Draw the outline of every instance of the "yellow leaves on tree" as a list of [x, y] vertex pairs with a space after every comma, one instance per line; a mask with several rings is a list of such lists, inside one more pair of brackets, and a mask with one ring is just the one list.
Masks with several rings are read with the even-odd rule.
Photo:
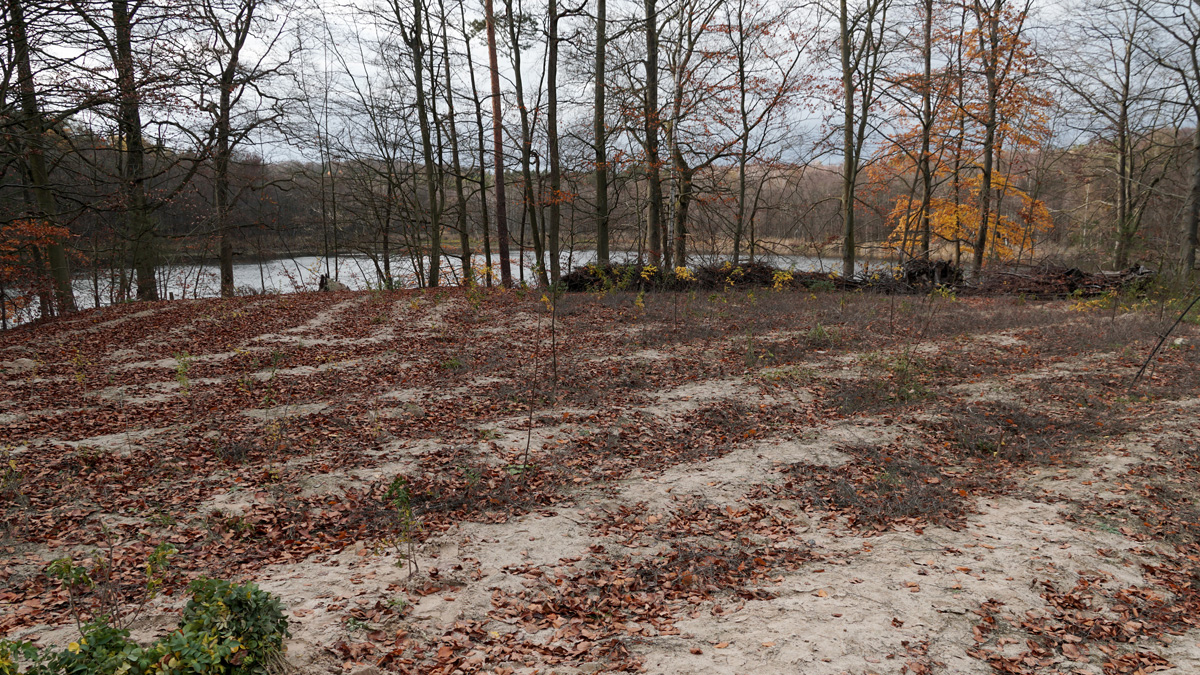
[[[1033, 255], [1036, 234], [1050, 230], [1052, 223], [1051, 216], [1044, 203], [1012, 184], [1007, 177], [997, 172], [993, 174], [992, 189], [999, 206], [993, 210], [989, 218], [989, 229], [985, 255], [998, 260], [1016, 260]], [[938, 197], [930, 200], [930, 234], [946, 242], [959, 243], [965, 253], [974, 253], [974, 243], [980, 216], [978, 204], [981, 178], [977, 175], [963, 182], [968, 189], [967, 197], [957, 204], [952, 200]], [[897, 198], [888, 219], [893, 229], [887, 241], [887, 246], [900, 250], [910, 250], [919, 239], [922, 231], [921, 199], [902, 196]]]

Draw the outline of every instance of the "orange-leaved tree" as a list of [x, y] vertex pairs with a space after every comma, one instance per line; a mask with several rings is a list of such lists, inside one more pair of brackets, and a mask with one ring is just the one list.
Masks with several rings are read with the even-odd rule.
[[[43, 219], [23, 218], [0, 224], [0, 320], [7, 328], [7, 323], [26, 303], [23, 298], [35, 295], [39, 298], [43, 317], [52, 314], [54, 293], [49, 259], [46, 252], [50, 247], [59, 246], [70, 237], [69, 230]], [[18, 291], [13, 299], [7, 295], [10, 290]]]
[[[1000, 260], [1019, 260], [1034, 253], [1038, 233], [1049, 231], [1053, 222], [1045, 204], [1012, 184], [1004, 174], [993, 172], [991, 190], [996, 202], [988, 215], [988, 229], [983, 255]], [[966, 196], [957, 200], [938, 197], [929, 200], [928, 224], [931, 235], [955, 244], [956, 257], [965, 252], [975, 255], [977, 242], [972, 235], [982, 216], [980, 208], [981, 176], [977, 175], [965, 180]], [[921, 200], [904, 195], [896, 199], [888, 218], [895, 226], [887, 241], [888, 246], [899, 249], [918, 239], [925, 225]]]
[[1049, 138], [1048, 109], [1053, 102], [1036, 77], [1041, 60], [1023, 34], [1026, 8], [1014, 8], [1011, 2], [968, 0], [957, 8], [957, 27], [950, 22], [925, 29], [926, 40], [936, 41], [941, 68], [930, 68], [932, 45], [922, 40], [923, 73], [900, 72], [892, 77], [898, 90], [920, 94], [921, 107], [910, 104], [915, 96], [897, 96], [897, 131], [882, 150], [868, 174], [875, 185], [898, 192], [888, 218], [893, 230], [887, 242], [906, 255], [920, 242], [922, 253], [927, 253], [931, 236], [953, 245], [956, 263], [965, 247], [979, 268], [986, 255], [996, 259], [1017, 259], [1032, 254], [1037, 234], [1050, 228], [1050, 214], [1043, 203], [1018, 186], [1023, 172], [1018, 158], [1041, 147]]

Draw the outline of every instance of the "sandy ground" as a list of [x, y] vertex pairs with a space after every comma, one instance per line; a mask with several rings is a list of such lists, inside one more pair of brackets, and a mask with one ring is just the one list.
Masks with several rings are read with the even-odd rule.
[[[605, 671], [619, 660], [544, 658], [556, 644], [568, 653], [581, 643], [579, 634], [532, 625], [502, 612], [498, 597], [534, 597], [608, 561], [649, 559], [669, 553], [670, 536], [659, 529], [688, 504], [731, 515], [764, 550], [805, 551], [807, 560], [748, 581], [743, 595], [724, 588], [670, 604], [671, 619], [621, 620], [612, 635], [646, 673], [998, 673], [971, 651], [981, 646], [1003, 656], [1020, 657], [1031, 636], [1016, 629], [978, 635], [985, 602], [1012, 621], [1046, 612], [1045, 583], [1067, 590], [1087, 576], [1114, 588], [1147, 585], [1142, 571], [1173, 547], [1077, 516], [1090, 499], [1136, 500], [1129, 472], [1157, 460], [1156, 447], [1166, 439], [1200, 442], [1197, 391], [1149, 401], [1118, 434], [1068, 438], [1072, 461], [1015, 467], [1005, 475], [1013, 489], [965, 496], [965, 517], [954, 523], [897, 522], [875, 530], [852, 527], [844, 515], [810, 509], [762, 488], [781, 484], [786, 466], [840, 467], [853, 460], [846, 447], [924, 444], [922, 421], [941, 419], [939, 409], [887, 408], [829, 415], [818, 405], [838, 384], [870, 377], [871, 359], [904, 351], [936, 358], [949, 342], [922, 336], [879, 349], [868, 343], [808, 350], [791, 364], [742, 365], [688, 377], [604, 403], [581, 400], [538, 404], [533, 430], [519, 392], [535, 360], [545, 369], [548, 320], [537, 304], [493, 309], [486, 322], [463, 321], [444, 334], [449, 317], [469, 315], [468, 300], [406, 296], [381, 302], [369, 294], [338, 294], [292, 326], [274, 325], [186, 355], [194, 376], [179, 377], [180, 357], [159, 357], [140, 347], [169, 339], [149, 334], [134, 342], [114, 341], [93, 354], [81, 405], [118, 405], [133, 420], [146, 413], [138, 428], [90, 436], [53, 426], [64, 409], [29, 393], [40, 382], [73, 383], [67, 362], [33, 358], [12, 341], [0, 354], [0, 377], [20, 400], [0, 411], [0, 424], [48, 417], [50, 426], [4, 441], [12, 457], [27, 457], [46, 447], [131, 457], [168, 437], [217, 438], [226, 430], [204, 427], [196, 417], [157, 425], [149, 412], [244, 379], [248, 388], [286, 381], [292, 400], [268, 390], [233, 410], [249, 428], [281, 433], [343, 418], [358, 430], [380, 428], [351, 464], [323, 468], [321, 456], [303, 453], [264, 463], [292, 480], [283, 490], [305, 498], [339, 495], [421, 472], [438, 452], [452, 445], [483, 467], [509, 468], [527, 445], [535, 462], [552, 462], [581, 439], [618, 445], [638, 438], [622, 429], [647, 418], [684, 429], [715, 404], [753, 410], [803, 405], [816, 414], [723, 444], [723, 452], [568, 485], [560, 504], [513, 511], [508, 517], [461, 520], [421, 533], [413, 559], [369, 536], [321, 553], [261, 564], [241, 574], [282, 599], [292, 621], [287, 660], [297, 672], [373, 672], [398, 666], [376, 663], [401, 634], [410, 644], [454, 645], [453, 667], [417, 655], [409, 672], [591, 673]], [[1052, 378], [1063, 388], [1035, 400], [1043, 411], [1071, 414], [1071, 378], [1130, 375], [1133, 369], [1106, 351], [1089, 351], [1017, 372], [996, 372], [951, 382], [937, 393], [967, 404], [1033, 405], [1027, 383]], [[566, 349], [560, 369], [630, 367], [746, 350], [740, 333], [650, 347], [636, 343], [644, 324], [592, 349]], [[452, 345], [503, 336], [507, 320], [521, 328], [509, 344], [541, 345], [539, 353], [508, 370], [482, 368], [485, 356], [474, 352], [448, 385], [458, 361], [409, 349], [416, 338]], [[284, 497], [225, 481], [220, 470], [178, 480], [213, 484], [186, 513], [241, 516]], [[1147, 636], [1134, 648], [1163, 656], [1178, 673], [1200, 672], [1200, 630]], [[447, 409], [511, 386], [514, 408], [481, 415], [442, 436], [421, 426]], [[1039, 341], [1020, 325], [958, 335], [952, 346], [970, 351], [1039, 349]], [[7, 539], [6, 579], [33, 575], [31, 560], [86, 550], [86, 544], [45, 549], [16, 535]], [[68, 349], [97, 334], [165, 314], [157, 309], [75, 326], [52, 337]], [[1074, 659], [1058, 651], [1029, 672], [1116, 673], [1100, 651]], [[74, 626], [32, 617], [11, 630], [9, 636], [60, 645], [72, 638]], [[353, 380], [356, 397], [320, 399], [316, 392], [341, 374], [352, 377], [372, 364], [388, 364], [389, 381]], [[545, 649], [509, 660], [470, 640], [467, 627]], [[148, 640], [169, 630], [174, 620], [161, 613], [135, 625], [135, 637]], [[270, 363], [278, 347], [319, 350], [317, 358]], [[149, 533], [148, 513], [133, 509], [107, 515]], [[183, 336], [208, 324], [196, 319], [168, 327]], [[776, 330], [780, 345], [810, 329], [802, 326]], [[736, 546], [718, 531], [695, 540]], [[166, 610], [181, 605], [177, 595], [155, 601]], [[92, 375], [109, 372], [132, 374], [129, 382]], [[434, 371], [437, 382], [401, 374]], [[359, 654], [342, 647], [377, 642]], [[1062, 312], [1053, 305], [1026, 311]]]

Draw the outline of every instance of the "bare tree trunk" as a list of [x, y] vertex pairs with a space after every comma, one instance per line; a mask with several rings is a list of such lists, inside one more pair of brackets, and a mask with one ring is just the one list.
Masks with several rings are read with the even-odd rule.
[[659, 266], [662, 262], [663, 247], [662, 242], [662, 195], [660, 173], [658, 143], [659, 116], [658, 99], [658, 47], [657, 0], [644, 0], [647, 59], [646, 57], [645, 125], [647, 161], [648, 199], [648, 235], [649, 261], [651, 265]]
[[504, 165], [501, 104], [501, 94], [496, 43], [493, 0], [485, 0], [485, 14], [490, 68], [492, 97], [494, 155], [495, 167], [495, 190], [497, 237], [499, 249], [502, 284], [506, 287], [512, 287], [511, 263], [509, 257], [509, 237], [506, 208]]
[[[39, 216], [51, 223], [55, 223], [58, 217], [56, 201], [49, 184], [49, 174], [46, 166], [43, 147], [45, 126], [38, 104], [22, 0], [9, 0], [9, 17], [8, 30], [13, 49], [13, 58], [16, 63], [22, 118], [25, 135], [24, 143], [31, 186]], [[60, 314], [75, 311], [76, 307], [65, 248], [61, 243], [56, 242], [46, 246], [53, 283], [54, 307]]]
[[220, 288], [222, 297], [230, 297], [234, 296], [233, 253], [229, 222], [230, 197], [229, 180], [230, 146], [229, 140], [230, 130], [229, 108], [230, 104], [230, 87], [223, 87], [220, 96], [220, 107], [217, 128], [217, 139], [214, 160], [214, 196], [216, 211], [215, 226], [219, 235]]
[[1190, 276], [1195, 273], [1197, 248], [1200, 243], [1200, 110], [1197, 110], [1197, 128], [1193, 130], [1192, 145], [1193, 158], [1192, 181], [1188, 218], [1184, 225], [1184, 243], [1182, 261], [1184, 274]]
[[976, 274], [982, 271], [988, 236], [992, 203], [992, 183], [995, 154], [995, 144], [999, 90], [999, 66], [1000, 42], [999, 9], [981, 4], [980, 0], [975, 0], [974, 8], [980, 30], [982, 67], [987, 82], [984, 127], [985, 132], [982, 146], [981, 181], [979, 196], [980, 213], [973, 259], [973, 268]]
[[[514, 69], [513, 74], [517, 97], [522, 139], [521, 164], [522, 169], [524, 202], [530, 224], [532, 242], [536, 261], [534, 267], [539, 285], [549, 286], [547, 277], [544, 254], [545, 248], [541, 230], [538, 225], [537, 208], [538, 199], [535, 193], [531, 165], [532, 143], [532, 131], [524, 95], [520, 43], [512, 0], [506, 0], [506, 6], [510, 20], [508, 22], [510, 39], [513, 46], [512, 56]], [[524, 259], [522, 245], [522, 264]]]
[[854, 139], [854, 88], [851, 58], [850, 30], [847, 0], [840, 0], [839, 25], [844, 107], [842, 213], [843, 217], [843, 278], [848, 279], [854, 277], [856, 252], [855, 231], [855, 185], [857, 178], [857, 162]]
[[467, 220], [463, 173], [461, 163], [455, 111], [447, 25], [448, 21], [444, 0], [439, 0], [439, 6], [443, 52], [443, 60], [447, 107], [447, 123], [451, 146], [452, 168], [454, 176], [456, 203], [456, 227], [459, 231], [462, 275], [462, 285], [469, 286], [474, 284]]
[[[485, 133], [483, 121], [482, 105], [475, 79], [474, 64], [469, 37], [464, 36], [464, 40], [477, 126], [477, 138], [479, 153], [479, 194], [481, 209], [480, 219], [482, 232], [485, 260], [485, 284], [490, 289], [493, 284], [493, 264], [489, 221], [488, 223], [486, 152]], [[465, 10], [463, 0], [459, 0], [461, 24], [466, 27]]]
[[[1124, 269], [1127, 265], [1134, 232], [1131, 222], [1129, 160], [1130, 156], [1129, 137], [1128, 98], [1124, 96], [1120, 104], [1116, 131], [1117, 151], [1118, 209], [1118, 227], [1115, 260], [1117, 269]], [[1127, 95], [1128, 90], [1126, 85], [1123, 89]]]
[[932, 64], [933, 39], [932, 28], [933, 0], [925, 0], [924, 7], [923, 44], [923, 75], [920, 170], [922, 185], [921, 212], [921, 253], [926, 260], [930, 258], [931, 232], [930, 211], [932, 207], [933, 186], [930, 151], [932, 133], [934, 122], [932, 103], [933, 91]]
[[123, 143], [122, 187], [126, 224], [126, 235], [132, 249], [132, 263], [137, 281], [137, 295], [139, 300], [157, 300], [159, 296], [155, 274], [157, 253], [156, 229], [147, 205], [144, 183], [144, 148], [140, 115], [140, 97], [137, 89], [132, 42], [132, 26], [134, 18], [131, 13], [128, 0], [113, 0], [111, 7], [114, 35], [112, 56], [117, 77], [118, 124]]
[[608, 173], [605, 119], [605, 59], [607, 46], [606, 25], [606, 0], [597, 0], [596, 17], [596, 47], [594, 77], [594, 96], [593, 125], [595, 148], [595, 167], [597, 262], [601, 265], [608, 265], [610, 261], [609, 240]]
[[548, 103], [547, 118], [547, 137], [549, 157], [549, 222], [547, 222], [550, 271], [550, 280], [557, 285], [561, 277], [560, 262], [560, 229], [561, 217], [560, 204], [562, 200], [560, 158], [557, 113], [558, 24], [559, 20], [557, 0], [549, 0], [549, 20], [547, 82]]
[[749, 123], [747, 107], [745, 36], [744, 14], [745, 2], [739, 2], [737, 14], [738, 18], [738, 39], [736, 43], [737, 72], [739, 105], [739, 118], [742, 125], [738, 156], [738, 206], [735, 223], [733, 254], [733, 264], [737, 266], [740, 262], [741, 246], [746, 224], [746, 170], [748, 155], [749, 131]]
[[416, 104], [421, 140], [430, 228], [430, 259], [427, 283], [430, 287], [437, 287], [439, 283], [441, 250], [441, 234], [440, 211], [438, 203], [438, 183], [435, 175], [434, 156], [429, 113], [425, 96], [425, 85], [424, 62], [425, 46], [421, 35], [425, 17], [424, 0], [413, 0], [413, 22], [407, 42], [412, 56]]
[[215, 225], [219, 238], [220, 287], [222, 297], [232, 297], [234, 293], [232, 229], [229, 219], [231, 207], [230, 174], [233, 146], [231, 142], [233, 96], [242, 66], [240, 55], [251, 32], [258, 3], [253, 0], [246, 0], [241, 7], [236, 21], [230, 26], [214, 26], [219, 33], [226, 61], [221, 71], [217, 84], [219, 88], [215, 134], [214, 177]]

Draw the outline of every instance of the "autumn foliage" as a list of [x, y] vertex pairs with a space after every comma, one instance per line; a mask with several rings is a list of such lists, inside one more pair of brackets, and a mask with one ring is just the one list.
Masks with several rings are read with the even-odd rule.
[[[70, 238], [70, 230], [41, 219], [25, 218], [0, 225], [0, 295], [4, 289], [16, 288], [26, 292], [40, 289], [44, 292], [47, 285], [49, 272], [42, 252], [51, 245], [65, 241]], [[6, 299], [0, 311], [6, 318], [17, 307], [10, 307], [11, 300]]]

